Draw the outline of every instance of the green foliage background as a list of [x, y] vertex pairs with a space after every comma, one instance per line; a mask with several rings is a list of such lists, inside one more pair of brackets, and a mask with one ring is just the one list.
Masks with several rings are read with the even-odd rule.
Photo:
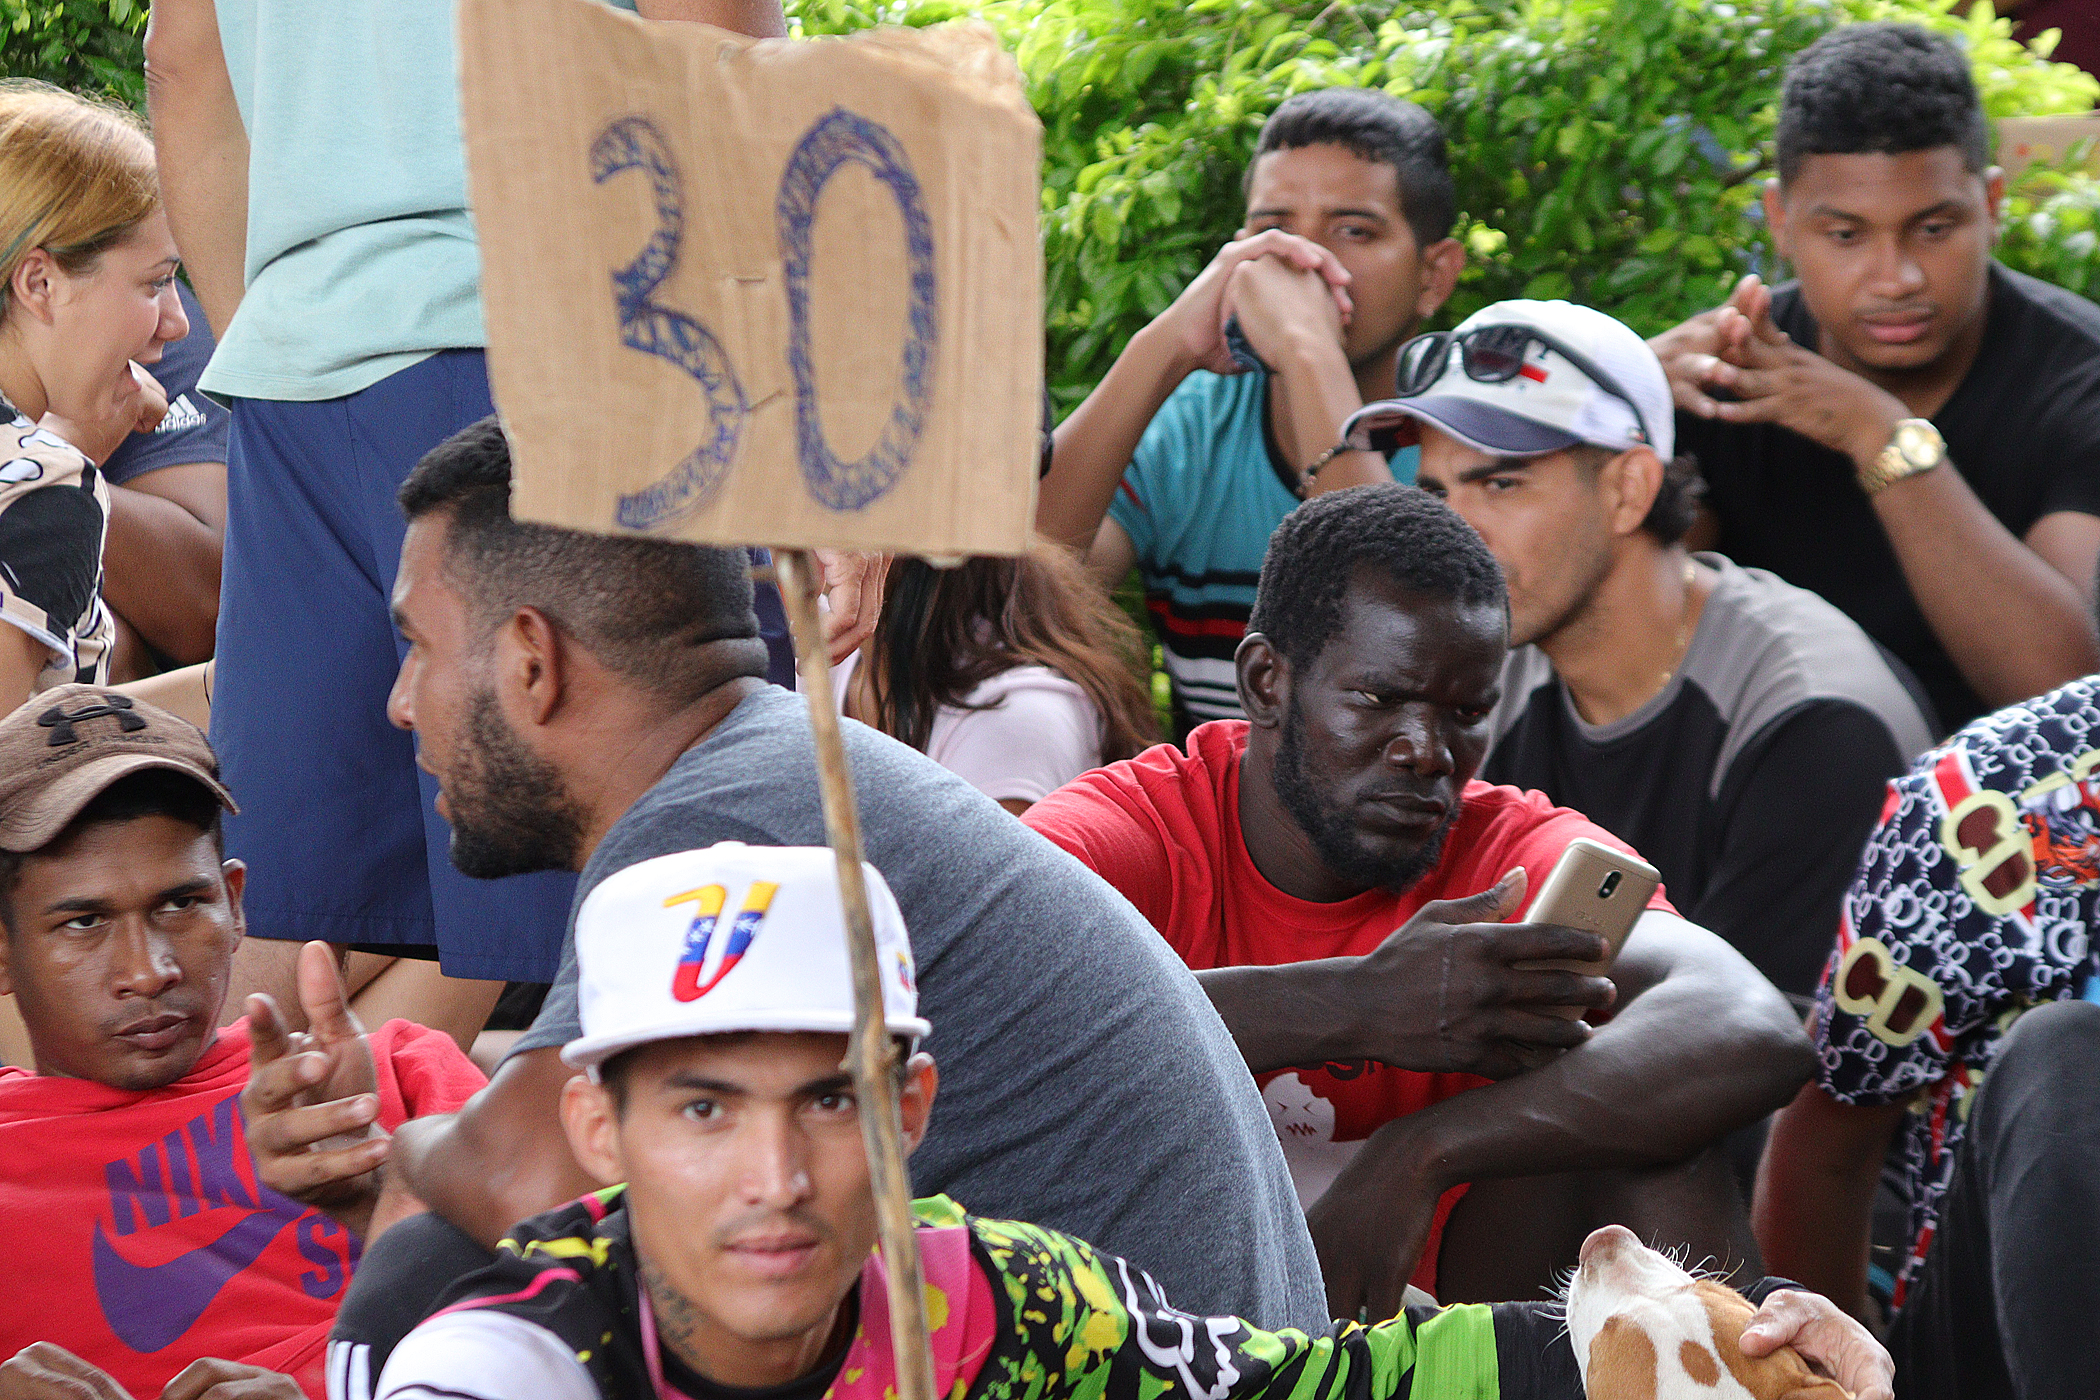
[[143, 38], [148, 7], [136, 0], [0, 0], [0, 76], [35, 78], [79, 91], [111, 96], [136, 107], [144, 107]]
[[[1787, 58], [1837, 22], [1904, 17], [1957, 36], [1970, 55], [1991, 116], [2064, 114], [2093, 107], [2100, 82], [2016, 44], [1986, 3], [1959, 12], [1955, 0], [1067, 0], [786, 0], [792, 25], [806, 35], [846, 32], [880, 22], [922, 25], [969, 17], [989, 21], [1014, 52], [1045, 125], [1044, 212], [1050, 383], [1065, 407], [1083, 397], [1130, 335], [1169, 302], [1239, 222], [1239, 179], [1265, 116], [1290, 93], [1337, 83], [1375, 85], [1429, 107], [1451, 134], [1468, 267], [1445, 321], [1505, 296], [1566, 296], [1600, 305], [1650, 333], [1716, 302], [1742, 271], [1774, 269], [1755, 197], [1767, 164], [1779, 76]], [[0, 69], [141, 104], [144, 5], [135, 0], [0, 0]], [[2100, 182], [2068, 168], [2033, 170], [2010, 194], [2001, 254], [2009, 264], [2087, 294], [2100, 290]]]
[[[1943, 0], [1389, 0], [790, 0], [790, 13], [802, 33], [837, 33], [879, 22], [925, 24], [970, 15], [990, 21], [1015, 53], [1045, 127], [1044, 208], [1050, 383], [1064, 407], [1083, 397], [1130, 335], [1165, 306], [1239, 224], [1239, 180], [1265, 117], [1290, 93], [1337, 83], [1375, 85], [1428, 107], [1450, 133], [1469, 266], [1444, 320], [1511, 295], [1564, 296], [1595, 303], [1650, 334], [1718, 301], [1743, 271], [1773, 269], [1757, 202], [1785, 59], [1838, 22], [1906, 18], [1954, 35], [1968, 50], [1991, 116], [2062, 114], [2092, 108], [2100, 82], [2017, 44], [1986, 3], [1962, 13]], [[2082, 291], [2100, 290], [2100, 183], [2080, 174], [2041, 170], [2012, 192], [2003, 255], [2012, 265]]]

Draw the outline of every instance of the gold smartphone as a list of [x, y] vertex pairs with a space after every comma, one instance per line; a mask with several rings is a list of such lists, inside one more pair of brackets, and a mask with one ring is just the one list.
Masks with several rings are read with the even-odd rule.
[[[1596, 933], [1605, 940], [1609, 951], [1604, 961], [1542, 960], [1513, 964], [1520, 970], [1558, 969], [1593, 976], [1606, 973], [1660, 882], [1660, 872], [1639, 858], [1586, 837], [1572, 838], [1522, 919], [1525, 923], [1559, 925]], [[1544, 1009], [1569, 1019], [1580, 1018], [1583, 1008], [1564, 1006]]]

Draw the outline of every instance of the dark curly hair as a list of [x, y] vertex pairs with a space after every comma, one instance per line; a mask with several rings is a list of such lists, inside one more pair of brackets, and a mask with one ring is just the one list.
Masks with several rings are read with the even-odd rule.
[[[1663, 545], [1675, 544], [1683, 538], [1697, 521], [1701, 503], [1706, 493], [1706, 485], [1695, 458], [1689, 454], [1679, 454], [1664, 463], [1662, 479], [1641, 528]], [[1593, 481], [1604, 465], [1618, 455], [1617, 449], [1587, 446], [1578, 450], [1578, 459], [1588, 471]]]
[[1989, 130], [1967, 59], [1952, 43], [1915, 25], [1877, 22], [1844, 26], [1828, 33], [1790, 60], [1784, 81], [1776, 137], [1778, 174], [1783, 185], [1795, 179], [1804, 157], [1821, 154], [1899, 154], [1951, 145], [1960, 148], [1967, 170], [1980, 173], [1989, 164]]
[[[1373, 88], [1338, 87], [1298, 93], [1281, 104], [1262, 127], [1255, 156], [1321, 144], [1341, 145], [1362, 160], [1394, 166], [1401, 208], [1419, 249], [1449, 238], [1456, 218], [1456, 199], [1444, 131], [1423, 107]], [[1254, 162], [1250, 161], [1243, 179], [1243, 193], [1251, 188]]]
[[1289, 514], [1271, 535], [1248, 628], [1267, 637], [1295, 670], [1309, 665], [1339, 630], [1343, 595], [1360, 566], [1376, 567], [1407, 589], [1435, 598], [1506, 609], [1508, 596], [1502, 572], [1478, 534], [1440, 499], [1416, 487], [1389, 483], [1354, 487], [1318, 495]]

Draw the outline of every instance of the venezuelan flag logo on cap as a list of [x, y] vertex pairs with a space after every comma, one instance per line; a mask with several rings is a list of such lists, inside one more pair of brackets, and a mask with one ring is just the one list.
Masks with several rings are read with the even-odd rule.
[[690, 902], [696, 906], [673, 977], [672, 996], [679, 1002], [692, 1002], [706, 995], [741, 961], [759, 930], [778, 887], [776, 882], [755, 881], [750, 887], [740, 909], [728, 929], [711, 972], [707, 969], [710, 954], [714, 952], [728, 891], [722, 885], [708, 885], [673, 896], [663, 901], [666, 909]]

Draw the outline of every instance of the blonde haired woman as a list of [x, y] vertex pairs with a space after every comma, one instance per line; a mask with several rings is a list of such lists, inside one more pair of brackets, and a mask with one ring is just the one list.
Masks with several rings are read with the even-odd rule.
[[159, 360], [164, 345], [187, 334], [188, 324], [174, 288], [178, 259], [160, 202], [152, 144], [131, 113], [80, 99], [39, 82], [0, 81], [0, 397], [0, 622], [0, 707], [1, 711], [54, 684], [105, 681], [114, 624], [99, 596], [108, 489], [96, 467], [134, 430], [152, 427], [166, 410], [165, 398], [142, 366]]

